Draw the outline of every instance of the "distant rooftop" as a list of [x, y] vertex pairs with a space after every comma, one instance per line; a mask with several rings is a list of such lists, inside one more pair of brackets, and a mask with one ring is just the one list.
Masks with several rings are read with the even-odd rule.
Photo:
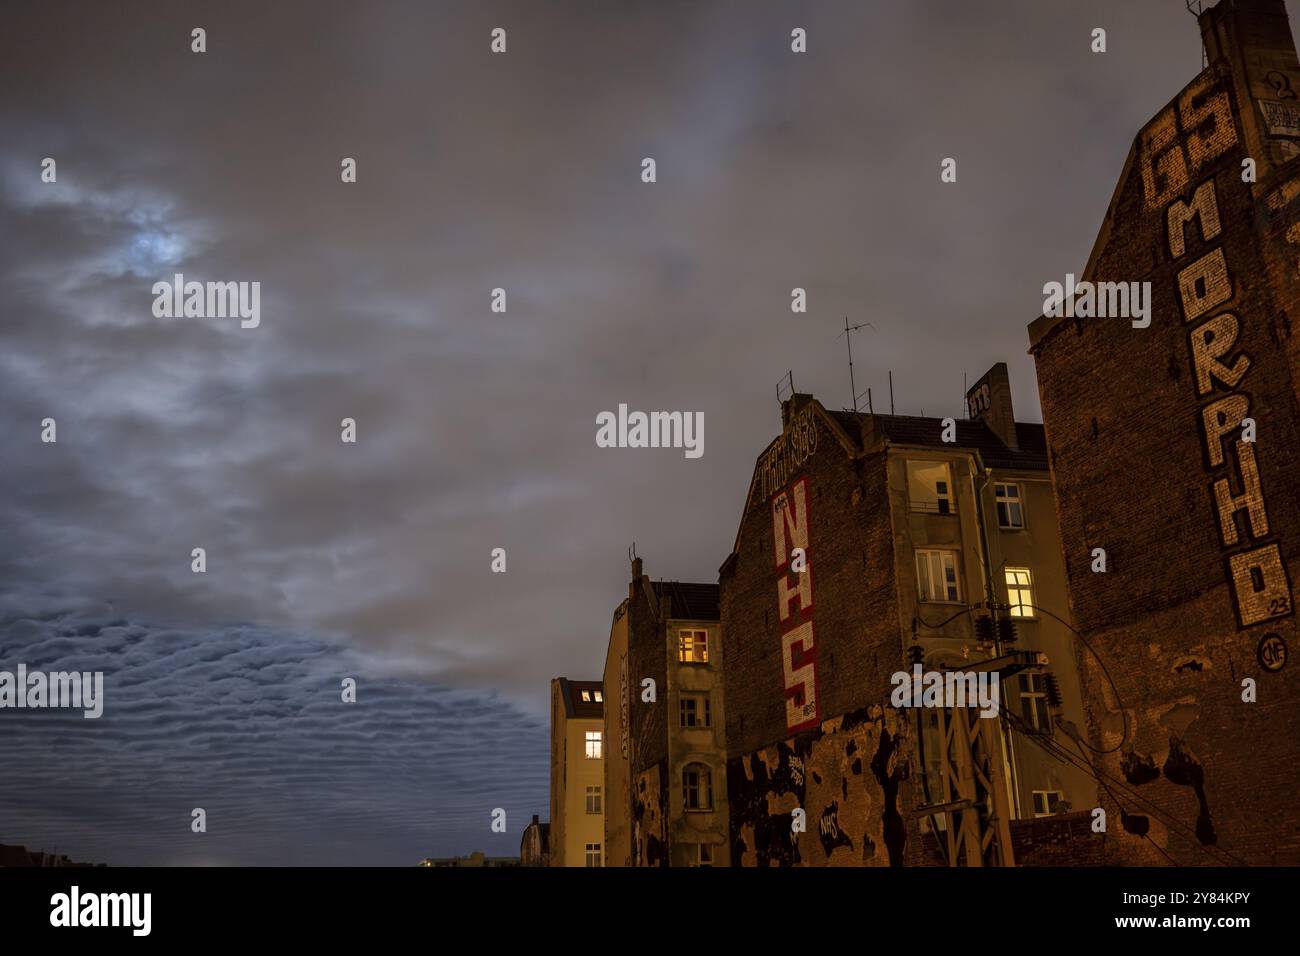
[[720, 621], [720, 593], [718, 584], [689, 583], [670, 581], [651, 582], [655, 595], [661, 602], [666, 598], [669, 603], [667, 617], [672, 619], [687, 620]]
[[560, 695], [564, 703], [566, 717], [570, 719], [601, 719], [604, 713], [603, 700], [603, 683], [599, 681], [575, 681], [561, 677], [555, 679], [559, 682]]
[[970, 450], [978, 452], [987, 467], [1046, 471], [1048, 466], [1044, 425], [1017, 422], [1015, 426], [1019, 449], [1008, 447], [983, 420], [956, 419], [956, 443], [942, 442], [943, 418], [931, 417], [886, 415], [827, 410], [828, 414], [859, 444], [863, 444], [863, 432], [873, 426], [882, 433], [890, 444], [933, 448], [939, 450]]

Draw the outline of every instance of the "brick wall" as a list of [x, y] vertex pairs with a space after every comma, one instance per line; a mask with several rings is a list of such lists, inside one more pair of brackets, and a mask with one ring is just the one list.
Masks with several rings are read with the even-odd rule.
[[[884, 454], [855, 458], [845, 446], [846, 437], [816, 405], [807, 411], [816, 430], [815, 450], [769, 486], [787, 490], [806, 478], [809, 537], [807, 552], [812, 585], [811, 617], [815, 639], [817, 718], [814, 726], [792, 734], [789, 729], [781, 637], [798, 618], [799, 600], [791, 601], [796, 616], [780, 621], [771, 497], [761, 483], [762, 459], [741, 522], [736, 549], [720, 573], [728, 768], [733, 863], [742, 865], [811, 864], [889, 864], [891, 844], [900, 860], [904, 845], [903, 820], [910, 739], [904, 723], [887, 707], [890, 675], [904, 666], [904, 646], [897, 606]], [[809, 831], [796, 843], [790, 839], [790, 810], [804, 808]]]
[[[1295, 666], [1272, 674], [1259, 665], [1255, 649], [1265, 633], [1279, 634], [1294, 651], [1296, 628], [1289, 583], [1267, 570], [1276, 587], [1261, 600], [1251, 594], [1260, 582], [1234, 580], [1233, 557], [1273, 546], [1290, 575], [1300, 568], [1300, 411], [1296, 399], [1297, 343], [1290, 327], [1297, 293], [1295, 257], [1285, 239], [1297, 220], [1295, 166], [1261, 136], [1256, 104], [1243, 91], [1261, 86], [1245, 70], [1283, 65], [1281, 88], [1300, 84], [1293, 48], [1287, 63], [1275, 31], [1269, 58], [1232, 47], [1233, 39], [1281, 28], [1291, 43], [1280, 3], [1240, 0], [1234, 13], [1221, 6], [1211, 25], [1229, 37], [1227, 51], [1139, 133], [1084, 279], [1151, 282], [1153, 304], [1151, 328], [1133, 328], [1126, 319], [1042, 320], [1034, 324], [1035, 355], [1075, 620], [1097, 654], [1080, 652], [1086, 699], [1095, 741], [1114, 752], [1095, 761], [1109, 783], [1104, 800], [1117, 863], [1150, 862], [1153, 845], [1181, 864], [1300, 862], [1300, 807], [1294, 796], [1300, 759], [1300, 683]], [[1226, 313], [1237, 319], [1237, 338], [1221, 363], [1245, 374], [1200, 383], [1193, 349], [1206, 323]], [[1234, 428], [1219, 441], [1206, 441], [1202, 411], [1233, 394], [1243, 396], [1258, 427], [1256, 443], [1243, 447]], [[1231, 496], [1242, 495], [1252, 453], [1268, 523], [1241, 512], [1222, 529], [1213, 484], [1226, 478]], [[1230, 288], [1221, 303], [1212, 269], [1198, 287], [1187, 268], [1218, 251], [1222, 250]], [[1168, 227], [1170, 208], [1191, 205], [1202, 186], [1212, 191], [1218, 220], [1217, 233], [1205, 206], [1191, 221]], [[1256, 158], [1261, 182], [1242, 182], [1243, 160]], [[1093, 573], [1091, 548], [1106, 549], [1108, 571]], [[1258, 703], [1242, 702], [1243, 678], [1258, 682]], [[1247, 31], [1223, 19], [1235, 15], [1251, 21]]]

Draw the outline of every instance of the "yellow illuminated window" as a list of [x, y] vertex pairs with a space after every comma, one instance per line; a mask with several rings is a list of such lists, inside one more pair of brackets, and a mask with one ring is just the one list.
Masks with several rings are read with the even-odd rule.
[[1036, 616], [1036, 608], [1033, 591], [1031, 570], [1027, 568], [1005, 568], [1005, 576], [1011, 617], [1027, 617], [1031, 618]]
[[602, 731], [588, 731], [585, 734], [586, 758], [591, 759], [600, 759], [602, 756]]
[[679, 633], [679, 661], [693, 663], [706, 663], [708, 659], [708, 635], [706, 630], [700, 629], [681, 629]]

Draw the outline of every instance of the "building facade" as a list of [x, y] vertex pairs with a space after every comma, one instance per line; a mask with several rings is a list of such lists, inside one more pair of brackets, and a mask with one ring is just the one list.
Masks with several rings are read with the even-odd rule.
[[604, 865], [604, 759], [605, 751], [603, 687], [599, 681], [574, 681], [561, 677], [551, 681], [550, 865], [565, 867], [598, 867]]
[[1081, 659], [1110, 831], [1121, 862], [1197, 864], [1300, 864], [1300, 808], [1295, 799], [1295, 768], [1300, 761], [1300, 677], [1286, 659], [1296, 640], [1293, 581], [1300, 564], [1300, 377], [1300, 162], [1300, 69], [1283, 0], [1224, 0], [1198, 17], [1207, 66], [1136, 135], [1079, 286], [1111, 301], [1149, 282], [1151, 310], [1145, 319], [1083, 317], [1050, 307], [1030, 328], [1063, 537], [1074, 620], [1093, 650]]
[[647, 866], [725, 866], [730, 864], [727, 807], [725, 719], [717, 585], [649, 580], [639, 558], [633, 560], [628, 596], [614, 613], [605, 669], [606, 695], [616, 706], [607, 707], [605, 725], [612, 752], [606, 763], [606, 790], [612, 796], [606, 808], [606, 839], [611, 851], [610, 865]]
[[1081, 820], [1096, 803], [1096, 785], [1087, 772], [1047, 752], [1084, 720], [1042, 427], [1015, 423], [1004, 366], [999, 365], [971, 389], [971, 421], [830, 412], [810, 396], [796, 394], [782, 405], [783, 432], [758, 459], [733, 550], [720, 571], [732, 859], [739, 865], [873, 865], [944, 864], [954, 852], [948, 833], [992, 812], [978, 805], [953, 816], [921, 810], [956, 803], [954, 751], [932, 709], [893, 707], [894, 676], [919, 662], [924, 670], [989, 669], [998, 672], [1005, 720], [990, 719], [988, 758], [996, 765], [1001, 822], [1022, 835], [1022, 862], [1059, 862], [1063, 853], [1082, 861], [1098, 851]]

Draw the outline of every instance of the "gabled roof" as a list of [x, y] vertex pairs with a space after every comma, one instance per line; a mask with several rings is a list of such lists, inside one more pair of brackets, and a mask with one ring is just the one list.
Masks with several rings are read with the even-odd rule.
[[978, 452], [986, 467], [1047, 471], [1048, 463], [1044, 425], [1016, 422], [1016, 437], [1020, 448], [1009, 448], [984, 421], [956, 419], [956, 442], [948, 443], [942, 442], [943, 420], [939, 418], [912, 416], [875, 415], [840, 411], [829, 413], [861, 444], [863, 430], [874, 428], [892, 445]]
[[653, 591], [661, 606], [667, 601], [665, 618], [687, 620], [720, 621], [720, 592], [718, 584], [689, 583], [670, 581], [652, 582]]

